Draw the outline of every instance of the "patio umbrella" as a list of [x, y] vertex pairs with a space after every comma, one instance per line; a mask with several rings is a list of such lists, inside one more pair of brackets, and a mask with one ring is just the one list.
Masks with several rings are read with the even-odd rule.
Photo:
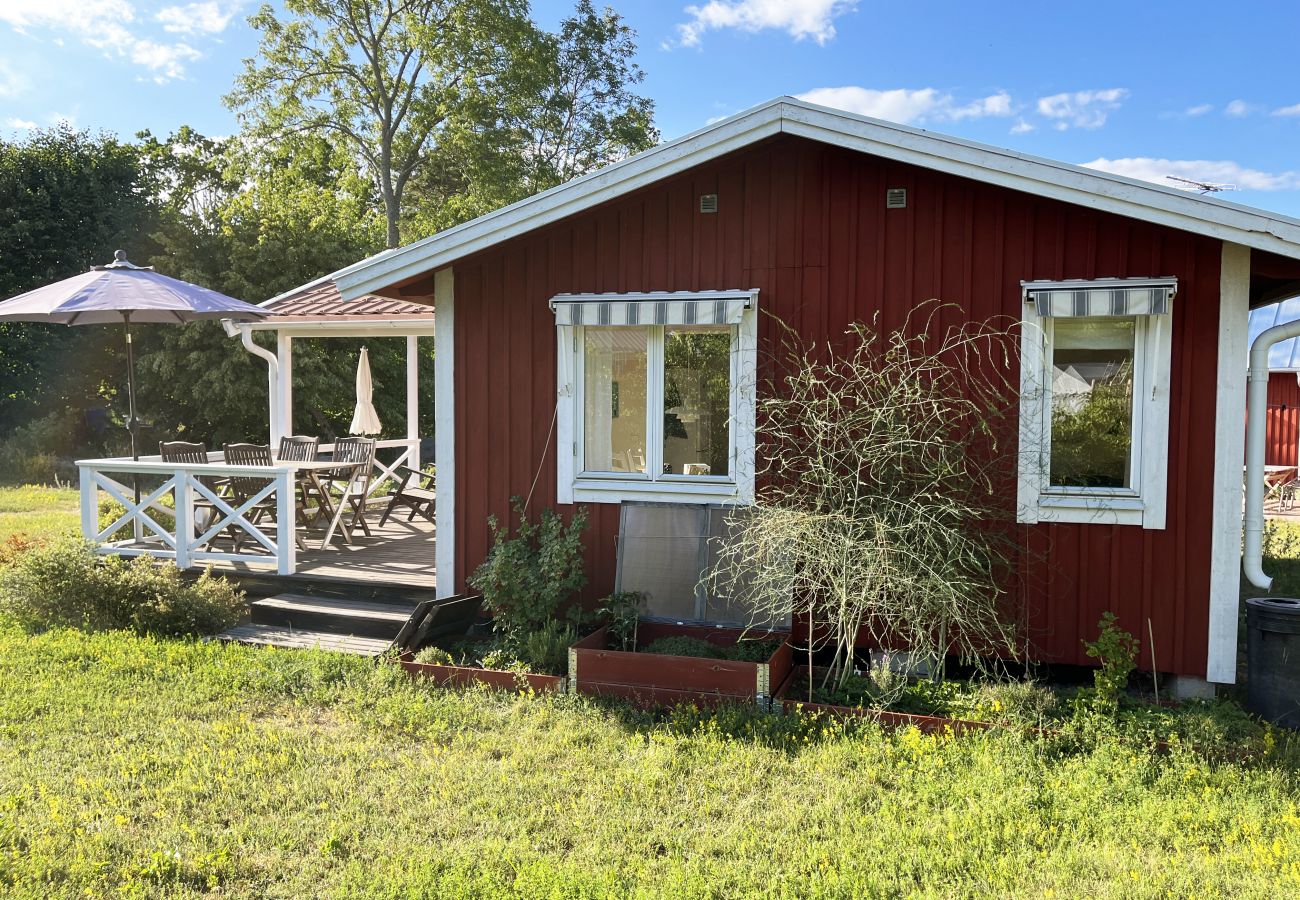
[[351, 434], [364, 435], [379, 434], [382, 428], [381, 423], [373, 403], [373, 383], [367, 348], [361, 347], [356, 377], [356, 393], [357, 401], [349, 431]]
[[133, 323], [163, 323], [178, 324], [207, 319], [229, 319], [246, 320], [266, 316], [266, 310], [208, 289], [157, 273], [150, 267], [136, 266], [127, 261], [124, 251], [117, 250], [113, 262], [90, 271], [25, 293], [0, 303], [0, 320], [80, 325], [121, 323], [124, 327], [128, 364], [128, 422], [133, 460], [139, 459], [134, 358], [131, 328]]

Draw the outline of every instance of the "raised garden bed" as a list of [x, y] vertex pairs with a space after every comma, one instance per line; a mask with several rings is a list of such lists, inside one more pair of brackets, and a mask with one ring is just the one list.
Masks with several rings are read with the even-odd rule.
[[[637, 650], [626, 651], [609, 647], [608, 629], [603, 627], [572, 645], [569, 662], [570, 689], [581, 694], [622, 697], [644, 707], [673, 705], [686, 702], [708, 705], [726, 702], [753, 702], [765, 704], [791, 671], [793, 659], [786, 632], [775, 632], [758, 635], [740, 629], [643, 621], [638, 627]], [[670, 637], [696, 638], [721, 648], [735, 647], [742, 638], [768, 640], [778, 643], [773, 652], [761, 661], [722, 659], [640, 652], [659, 639]]]
[[776, 698], [783, 712], [802, 712], [827, 715], [837, 718], [872, 719], [889, 730], [914, 727], [925, 733], [942, 733], [950, 730], [957, 734], [999, 727], [994, 723], [895, 711], [865, 707], [816, 702], [797, 699], [792, 689], [807, 672], [807, 666], [796, 669], [792, 669], [777, 691]]
[[444, 686], [467, 686], [475, 684], [482, 684], [501, 690], [544, 692], [564, 692], [567, 678], [561, 675], [548, 675], [464, 666], [416, 662], [413, 652], [405, 651], [396, 661], [411, 677], [425, 679]]

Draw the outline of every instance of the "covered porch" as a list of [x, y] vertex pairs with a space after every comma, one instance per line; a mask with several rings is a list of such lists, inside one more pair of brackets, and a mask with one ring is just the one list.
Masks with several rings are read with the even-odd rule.
[[[399, 505], [383, 525], [379, 524], [394, 492], [403, 486], [433, 492], [432, 479], [416, 477], [431, 461], [422, 453], [419, 339], [434, 336], [433, 310], [425, 305], [376, 297], [344, 303], [332, 280], [324, 279], [262, 304], [273, 312], [264, 321], [225, 324], [226, 333], [267, 368], [267, 432], [248, 441], [269, 446], [269, 465], [233, 465], [218, 448], [180, 463], [151, 457], [79, 460], [83, 535], [107, 553], [168, 559], [185, 569], [207, 568], [253, 578], [270, 577], [370, 582], [431, 589], [437, 586], [432, 498], [419, 510]], [[376, 440], [368, 472], [355, 464], [340, 490], [339, 444], [320, 442], [312, 460], [291, 460], [277, 452], [283, 439], [296, 434], [294, 410], [294, 341], [308, 339], [399, 338], [405, 344], [405, 418], [402, 436]], [[274, 352], [252, 340], [258, 330], [275, 333]], [[233, 495], [228, 486], [237, 481], [243, 489]]]

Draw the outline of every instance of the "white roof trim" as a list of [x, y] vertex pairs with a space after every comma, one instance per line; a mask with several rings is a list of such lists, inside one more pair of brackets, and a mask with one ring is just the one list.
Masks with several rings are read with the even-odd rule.
[[1300, 259], [1300, 220], [1210, 197], [1191, 195], [1180, 190], [840, 111], [787, 97], [774, 100], [514, 204], [403, 247], [385, 251], [332, 274], [344, 299], [355, 299], [402, 280], [441, 268], [463, 257], [778, 134], [790, 134], [908, 164], [1150, 222]]

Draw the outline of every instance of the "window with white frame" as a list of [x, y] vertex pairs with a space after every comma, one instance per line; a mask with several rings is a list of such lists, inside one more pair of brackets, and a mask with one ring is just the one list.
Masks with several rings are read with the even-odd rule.
[[1022, 282], [1025, 303], [1022, 327], [1022, 378], [1019, 495], [1019, 521], [1125, 524], [1163, 530], [1166, 497], [1172, 302], [1178, 286], [1174, 278], [1154, 279], [1108, 279], [1060, 282]]
[[617, 502], [632, 499], [693, 502], [748, 502], [753, 496], [754, 371], [756, 362], [757, 290], [725, 292], [582, 295], [559, 295], [550, 302], [556, 315], [558, 358], [558, 502]]

